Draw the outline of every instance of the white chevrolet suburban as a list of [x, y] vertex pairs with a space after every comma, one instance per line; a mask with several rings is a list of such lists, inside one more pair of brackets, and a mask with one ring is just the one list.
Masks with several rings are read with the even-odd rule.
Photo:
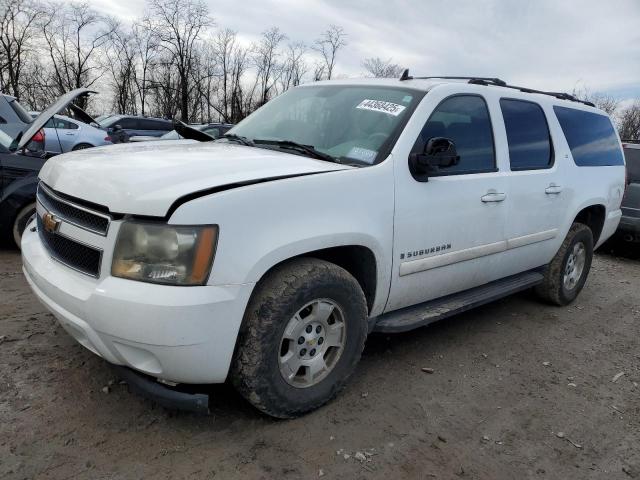
[[575, 299], [586, 281], [594, 250], [617, 229], [625, 183], [625, 167], [620, 141], [607, 114], [568, 95], [512, 86], [493, 78], [412, 78], [406, 71], [400, 79], [335, 80], [296, 87], [271, 101], [214, 142], [186, 140], [102, 147], [62, 155], [49, 160], [41, 171], [36, 215], [22, 238], [24, 274], [39, 299], [79, 343], [119, 368], [131, 386], [166, 405], [206, 411], [207, 396], [183, 385], [220, 383], [228, 379], [252, 405], [274, 417], [293, 417], [318, 407], [336, 395], [354, 372], [369, 332], [397, 332], [409, 330], [532, 286], [544, 300], [563, 306]]

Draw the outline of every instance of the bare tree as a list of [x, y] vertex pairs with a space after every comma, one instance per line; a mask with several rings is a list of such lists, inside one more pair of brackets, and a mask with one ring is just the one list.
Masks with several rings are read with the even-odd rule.
[[116, 112], [127, 114], [137, 114], [138, 110], [137, 96], [138, 92], [136, 80], [138, 56], [134, 39], [134, 33], [130, 30], [126, 30], [114, 20], [112, 20], [112, 31], [109, 44], [107, 51], [109, 58], [109, 71], [111, 75], [111, 84], [114, 96], [113, 101], [113, 106]]
[[[102, 62], [99, 54], [109, 40], [113, 30], [114, 26], [106, 22], [105, 18], [89, 7], [88, 3], [72, 3], [68, 5], [58, 4], [51, 4], [48, 11], [49, 20], [43, 25], [43, 35], [48, 47], [53, 73], [53, 83], [60, 94], [76, 88], [92, 86], [104, 72], [106, 68]], [[86, 97], [81, 97], [77, 102], [81, 108], [86, 108]]]
[[589, 88], [585, 86], [583, 87], [575, 86], [572, 92], [573, 96], [581, 100], [590, 102], [611, 116], [615, 116], [619, 105], [619, 101], [609, 95], [598, 92], [592, 93]]
[[213, 24], [207, 7], [202, 0], [149, 0], [152, 26], [161, 46], [170, 57], [172, 63], [178, 74], [180, 93], [179, 97], [181, 114], [183, 121], [189, 121], [189, 98], [192, 88], [189, 84], [196, 61], [197, 44], [201, 37], [202, 31]]
[[323, 76], [329, 80], [332, 78], [338, 51], [347, 45], [346, 38], [347, 35], [342, 27], [335, 25], [331, 25], [319, 38], [315, 40], [313, 48], [322, 56], [323, 62], [322, 72], [316, 67], [316, 77]]
[[374, 77], [383, 78], [398, 78], [402, 73], [403, 69], [399, 64], [392, 63], [392, 59], [384, 60], [378, 57], [367, 58], [362, 62], [362, 66], [366, 69], [368, 73]]
[[286, 37], [277, 27], [273, 27], [262, 33], [262, 37], [259, 43], [254, 46], [253, 58], [256, 69], [257, 80], [260, 90], [260, 97], [258, 100], [258, 106], [265, 104], [271, 98], [273, 89], [282, 72], [282, 67], [278, 62], [280, 55], [278, 49], [281, 43]]
[[640, 99], [636, 99], [634, 103], [623, 110], [619, 116], [618, 126], [620, 137], [624, 140], [640, 140]]
[[0, 89], [9, 91], [16, 97], [21, 98], [21, 83], [23, 70], [29, 60], [35, 58], [35, 41], [39, 28], [39, 21], [44, 17], [44, 9], [37, 3], [30, 0], [0, 0]]
[[135, 81], [142, 115], [145, 115], [147, 111], [147, 94], [149, 90], [149, 74], [158, 52], [158, 43], [153, 31], [149, 18], [145, 16], [141, 21], [133, 25], [132, 30], [133, 41], [138, 59], [137, 72], [135, 76]]
[[281, 91], [285, 91], [292, 87], [300, 85], [304, 76], [308, 70], [308, 65], [304, 58], [307, 51], [305, 44], [301, 42], [298, 42], [288, 45], [285, 55], [285, 60], [282, 69], [282, 74], [280, 78], [280, 85]]

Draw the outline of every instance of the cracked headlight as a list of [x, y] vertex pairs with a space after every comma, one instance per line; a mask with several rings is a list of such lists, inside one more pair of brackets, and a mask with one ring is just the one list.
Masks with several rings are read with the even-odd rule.
[[213, 260], [217, 243], [218, 229], [217, 225], [199, 226], [187, 226], [137, 222], [124, 222], [120, 229], [114, 252], [112, 264], [112, 276], [147, 282], [175, 285], [203, 285], [207, 281]]

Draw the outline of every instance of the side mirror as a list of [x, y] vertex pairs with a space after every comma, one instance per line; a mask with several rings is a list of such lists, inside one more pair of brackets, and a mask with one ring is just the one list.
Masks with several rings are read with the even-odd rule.
[[457, 152], [454, 142], [450, 139], [442, 137], [433, 137], [428, 140], [423, 153], [412, 153], [409, 157], [410, 170], [414, 176], [426, 179], [430, 175], [436, 174], [442, 169], [448, 168], [458, 164], [460, 158]]

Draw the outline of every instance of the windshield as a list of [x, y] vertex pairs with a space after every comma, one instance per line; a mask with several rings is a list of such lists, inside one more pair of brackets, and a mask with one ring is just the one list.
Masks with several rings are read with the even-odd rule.
[[[295, 88], [272, 100], [227, 132], [251, 140], [286, 140], [313, 147], [320, 152], [331, 156], [342, 161], [370, 165], [381, 161], [386, 157], [402, 128], [420, 99], [424, 96], [424, 92], [395, 87], [369, 86], [319, 85]], [[267, 148], [273, 145], [259, 145]]]
[[111, 122], [112, 123], [115, 118], [120, 118], [116, 115], [110, 115], [102, 118], [98, 117], [97, 122], [101, 127], [105, 127], [110, 126]]

